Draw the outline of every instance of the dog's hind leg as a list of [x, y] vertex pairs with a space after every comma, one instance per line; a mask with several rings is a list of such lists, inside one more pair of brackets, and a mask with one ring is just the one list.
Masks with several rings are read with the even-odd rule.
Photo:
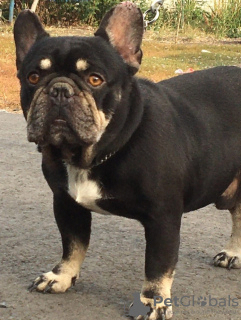
[[142, 319], [154, 320], [171, 319], [172, 315], [171, 290], [174, 276], [175, 268], [178, 259], [178, 255], [180, 236], [181, 214], [174, 214], [170, 212], [166, 212], [159, 216], [156, 215], [151, 217], [143, 223], [145, 228], [146, 244], [145, 278], [140, 297], [141, 302], [150, 309], [141, 314], [136, 318], [137, 320]]
[[232, 219], [232, 232], [231, 237], [226, 246], [221, 252], [214, 257], [214, 265], [217, 266], [224, 267], [229, 269], [234, 268], [241, 268], [241, 203], [239, 203], [232, 209], [228, 209], [231, 213]]

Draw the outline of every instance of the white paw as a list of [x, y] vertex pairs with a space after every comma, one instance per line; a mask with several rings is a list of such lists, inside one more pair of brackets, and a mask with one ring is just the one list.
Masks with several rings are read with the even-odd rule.
[[166, 308], [159, 308], [152, 310], [151, 311], [149, 315], [143, 316], [139, 316], [136, 318], [134, 319], [139, 320], [167, 320], [172, 318], [173, 314], [171, 306]]
[[73, 285], [74, 285], [76, 280], [78, 277], [78, 275], [72, 276], [68, 274], [64, 273], [56, 274], [51, 271], [46, 273], [45, 273], [35, 279], [29, 288], [28, 288], [31, 292], [35, 290], [38, 291], [46, 293], [46, 292], [51, 293], [63, 293]]
[[132, 316], [133, 311], [135, 308], [135, 313], [141, 312], [139, 313], [143, 315], [140, 315], [134, 318], [136, 320], [168, 320], [172, 318], [173, 317], [172, 306], [167, 306], [163, 303], [158, 303], [154, 306], [154, 299], [150, 299], [142, 297], [141, 295], [140, 301], [141, 299], [142, 305], [138, 304], [135, 303], [138, 301], [134, 301], [129, 310], [129, 315]]
[[217, 266], [222, 267], [230, 269], [229, 270], [233, 268], [241, 268], [241, 253], [229, 250], [222, 250], [221, 252], [214, 257], [214, 265]]

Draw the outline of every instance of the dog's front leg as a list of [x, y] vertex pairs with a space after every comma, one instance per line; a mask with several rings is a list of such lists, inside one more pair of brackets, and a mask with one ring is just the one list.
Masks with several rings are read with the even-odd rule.
[[181, 215], [176, 216], [166, 215], [157, 220], [151, 219], [144, 224], [145, 229], [146, 243], [145, 279], [142, 289], [141, 296], [141, 300], [143, 304], [150, 307], [150, 310], [147, 317], [138, 316], [137, 319], [147, 319], [151, 320], [172, 319], [171, 290], [174, 274], [175, 267], [178, 259], [178, 253], [180, 238], [180, 233]]
[[43, 274], [37, 278], [35, 280], [32, 284], [29, 289], [31, 291], [35, 290], [43, 292], [48, 292], [59, 293], [64, 292], [73, 285], [78, 278], [81, 265], [84, 259], [89, 244], [91, 224], [91, 213], [87, 210], [81, 207], [66, 193], [63, 192], [57, 195], [54, 195], [54, 210], [56, 221], [62, 237], [63, 253], [61, 261], [54, 267], [52, 271]]
[[43, 158], [42, 166], [44, 175], [54, 195], [54, 211], [55, 217], [62, 239], [63, 253], [61, 261], [49, 272], [43, 274], [37, 278], [35, 280], [29, 288], [30, 291], [36, 290], [43, 292], [52, 292], [57, 293], [64, 292], [75, 283], [75, 281], [79, 276], [80, 268], [85, 256], [89, 244], [91, 229], [91, 214], [89, 211], [78, 204], [70, 196], [67, 191], [67, 180], [66, 182], [67, 173], [62, 161], [59, 157], [57, 157], [49, 147], [42, 150]]

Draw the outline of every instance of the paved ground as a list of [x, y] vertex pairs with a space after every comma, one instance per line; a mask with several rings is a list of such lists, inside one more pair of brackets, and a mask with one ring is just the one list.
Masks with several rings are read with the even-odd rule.
[[[125, 319], [125, 307], [131, 303], [133, 292], [138, 292], [141, 287], [143, 276], [145, 243], [142, 227], [136, 222], [121, 218], [103, 216], [94, 214], [90, 248], [82, 270], [81, 278], [74, 288], [64, 294], [56, 295], [35, 293], [29, 293], [26, 288], [39, 273], [50, 270], [61, 257], [61, 243], [52, 212], [52, 195], [45, 182], [40, 169], [41, 157], [35, 150], [35, 146], [26, 141], [25, 123], [22, 115], [0, 112], [0, 320], [44, 320], [93, 320], [97, 319], [110, 320], [118, 320]], [[241, 320], [241, 270], [229, 271], [211, 266], [212, 258], [220, 250], [230, 234], [230, 217], [226, 211], [218, 211], [210, 206], [199, 211], [183, 216], [182, 241], [179, 260], [172, 296], [183, 300], [178, 306], [174, 307], [175, 319], [182, 320], [186, 319], [191, 320], [211, 319], [218, 320]]]

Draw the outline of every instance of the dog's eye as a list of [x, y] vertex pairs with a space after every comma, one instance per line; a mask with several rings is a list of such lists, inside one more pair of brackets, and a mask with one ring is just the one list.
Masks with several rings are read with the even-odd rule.
[[36, 85], [39, 81], [40, 77], [38, 73], [32, 73], [28, 76], [28, 80], [31, 84]]
[[91, 74], [88, 78], [88, 82], [91, 86], [96, 87], [100, 86], [104, 81], [100, 76], [95, 74]]

